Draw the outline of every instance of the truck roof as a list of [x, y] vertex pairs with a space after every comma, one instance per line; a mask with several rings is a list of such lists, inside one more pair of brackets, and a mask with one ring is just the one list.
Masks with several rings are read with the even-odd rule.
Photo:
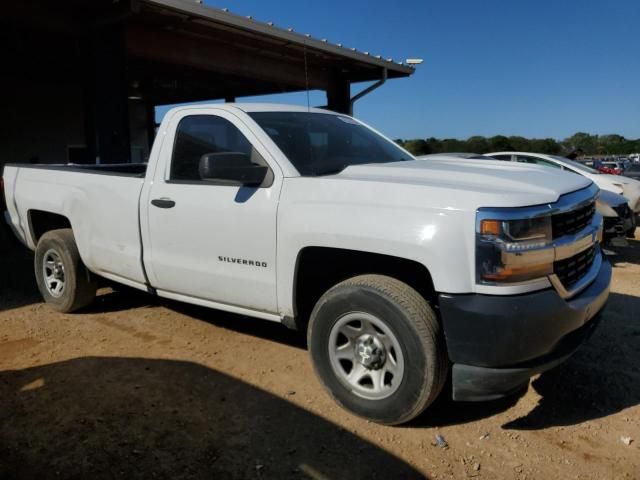
[[170, 110], [170, 114], [184, 110], [203, 109], [215, 108], [230, 111], [241, 110], [247, 113], [260, 112], [302, 112], [317, 113], [337, 115], [345, 115], [324, 109], [297, 105], [264, 103], [213, 103], [209, 104], [199, 104], [176, 107]]

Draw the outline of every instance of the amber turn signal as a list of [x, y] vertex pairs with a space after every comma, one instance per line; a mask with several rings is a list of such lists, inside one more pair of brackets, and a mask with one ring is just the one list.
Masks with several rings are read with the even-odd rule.
[[483, 235], [492, 235], [496, 236], [500, 235], [501, 231], [501, 222], [497, 220], [482, 220], [480, 228], [480, 233]]

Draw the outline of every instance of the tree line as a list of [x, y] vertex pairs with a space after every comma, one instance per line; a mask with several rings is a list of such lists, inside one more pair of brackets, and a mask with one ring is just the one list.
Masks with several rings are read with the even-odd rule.
[[592, 135], [587, 133], [579, 132], [563, 140], [557, 140], [552, 138], [530, 139], [519, 136], [507, 136], [499, 135], [491, 137], [473, 136], [465, 140], [455, 139], [440, 139], [434, 138], [406, 140], [400, 139], [395, 141], [414, 155], [424, 155], [438, 153], [466, 152], [479, 154], [500, 151], [519, 151], [552, 154], [567, 154], [578, 151], [585, 156], [597, 156], [624, 155], [640, 152], [640, 139], [632, 140], [616, 134], [604, 135]]

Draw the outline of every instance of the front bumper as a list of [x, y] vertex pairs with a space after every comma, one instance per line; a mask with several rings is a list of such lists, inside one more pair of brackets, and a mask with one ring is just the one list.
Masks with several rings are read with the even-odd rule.
[[607, 301], [612, 272], [611, 265], [603, 258], [598, 274], [590, 285], [570, 300], [564, 300], [553, 288], [521, 295], [501, 296], [473, 294], [465, 295], [441, 294], [439, 298], [440, 308], [449, 356], [453, 364], [453, 399], [465, 401], [490, 400], [508, 395], [526, 385], [532, 376], [554, 367], [566, 360], [591, 334], [597, 323], [597, 316]]

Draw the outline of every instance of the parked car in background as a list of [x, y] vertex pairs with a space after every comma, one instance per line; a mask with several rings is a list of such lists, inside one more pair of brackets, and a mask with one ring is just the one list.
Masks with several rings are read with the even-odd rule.
[[640, 180], [640, 164], [633, 164], [622, 174], [626, 177], [631, 178], [638, 180]]
[[449, 152], [445, 153], [432, 154], [419, 156], [415, 157], [420, 160], [427, 159], [441, 159], [445, 160], [454, 158], [465, 159], [474, 159], [491, 160], [491, 157], [487, 157], [486, 155], [473, 153], [463, 152]]
[[[605, 190], [601, 190], [596, 203], [597, 211], [604, 217], [604, 244], [616, 244], [617, 239], [623, 239], [631, 232], [635, 230], [637, 221], [634, 213], [628, 205], [628, 201], [624, 196], [611, 192]], [[445, 154], [435, 154], [420, 156], [416, 158], [423, 160], [434, 160], [455, 162], [462, 159], [496, 160], [489, 156], [472, 153], [447, 153]]]
[[[619, 175], [605, 174], [572, 160], [560, 156], [525, 152], [497, 152], [486, 154], [494, 159], [541, 165], [566, 171], [575, 173], [591, 179], [600, 189], [623, 195], [628, 201], [629, 206], [636, 217], [636, 224], [640, 223], [640, 181], [635, 179]], [[630, 236], [634, 236], [635, 228], [626, 233]]]
[[598, 170], [602, 173], [610, 174], [615, 175], [620, 175], [624, 172], [626, 167], [624, 162], [618, 161], [605, 161], [600, 163]]
[[632, 163], [631, 159], [624, 157], [623, 157], [618, 160], [622, 161], [624, 168], [625, 171], [631, 166], [633, 162]]
[[[586, 166], [598, 171], [601, 171], [602, 167], [602, 164], [603, 160], [599, 159], [594, 159], [590, 160], [578, 160], [579, 163]], [[603, 173], [608, 173], [606, 172], [600, 172]]]
[[601, 163], [596, 167], [596, 168], [598, 172], [606, 174], [615, 175], [617, 175], [616, 171], [610, 167], [606, 166]]
[[597, 202], [597, 211], [602, 214], [604, 219], [604, 242], [607, 244], [616, 244], [616, 239], [622, 238], [633, 235], [637, 226], [637, 220], [636, 216], [629, 206], [628, 201], [624, 196], [610, 192], [605, 190], [601, 190]]

